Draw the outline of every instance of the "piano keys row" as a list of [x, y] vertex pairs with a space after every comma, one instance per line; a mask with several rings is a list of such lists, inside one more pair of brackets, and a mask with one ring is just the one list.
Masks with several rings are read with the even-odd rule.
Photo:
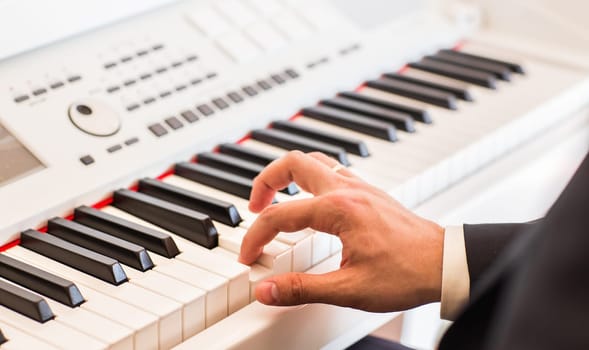
[[[342, 244], [334, 236], [309, 230], [288, 234], [282, 233], [266, 247], [260, 260], [250, 268], [236, 262], [243, 235], [257, 216], [246, 209], [253, 178], [270, 162], [290, 150], [321, 151], [344, 164], [368, 181], [384, 189], [408, 182], [416, 173], [432, 167], [430, 190], [447, 185], [463, 172], [452, 173], [447, 163], [444, 172], [437, 162], [477, 135], [473, 126], [487, 121], [461, 117], [453, 111], [477, 100], [487, 98], [484, 91], [498, 88], [497, 80], [510, 81], [512, 73], [523, 74], [519, 65], [464, 53], [444, 50], [411, 65], [401, 74], [389, 72], [378, 79], [369, 81], [358, 92], [343, 92], [312, 107], [304, 108], [297, 117], [289, 121], [276, 120], [266, 129], [253, 130], [242, 144], [221, 144], [215, 151], [196, 154], [196, 161], [175, 164], [174, 174], [161, 179], [141, 179], [135, 191], [123, 189], [114, 192], [112, 204], [100, 210], [84, 206], [76, 208], [72, 220], [54, 218], [47, 223], [47, 234], [30, 229], [21, 234], [21, 243], [0, 255], [1, 328], [6, 334], [5, 348], [31, 348], [38, 341], [57, 348], [168, 349], [233, 313], [251, 302], [256, 283], [274, 274], [290, 271], [304, 271], [339, 251]], [[309, 196], [292, 184], [276, 196], [277, 203]]]

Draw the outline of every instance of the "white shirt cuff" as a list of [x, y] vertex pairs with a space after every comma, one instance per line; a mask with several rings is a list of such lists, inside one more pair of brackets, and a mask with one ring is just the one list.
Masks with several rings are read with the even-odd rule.
[[463, 226], [451, 226], [445, 228], [443, 255], [442, 289], [440, 318], [448, 320], [454, 320], [464, 305], [468, 302], [470, 290], [470, 279], [468, 269], [465, 244]]

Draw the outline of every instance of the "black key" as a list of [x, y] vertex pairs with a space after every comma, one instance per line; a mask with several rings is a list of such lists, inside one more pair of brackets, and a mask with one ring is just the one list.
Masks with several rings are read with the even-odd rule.
[[264, 168], [264, 166], [246, 161], [232, 156], [218, 153], [208, 152], [204, 152], [197, 155], [197, 163], [206, 165], [244, 177], [251, 179], [255, 178]]
[[191, 191], [186, 190], [182, 188], [153, 179], [144, 179], [139, 181], [139, 192], [200, 212], [210, 216], [214, 220], [233, 227], [237, 226], [242, 220], [237, 209], [233, 204]]
[[415, 132], [414, 121], [410, 115], [365, 103], [349, 99], [338, 97], [321, 101], [321, 104], [327, 106], [360, 114], [369, 118], [374, 119], [393, 124], [398, 129], [408, 132]]
[[485, 72], [494, 74], [496, 78], [506, 81], [511, 81], [511, 70], [507, 66], [498, 64], [479, 61], [465, 57], [448, 54], [443, 52], [439, 52], [432, 56], [427, 56], [427, 58], [443, 62], [478, 70]]
[[47, 272], [5, 255], [0, 255], [0, 276], [4, 278], [29, 289], [71, 307], [77, 307], [85, 301], [78, 287], [72, 282], [60, 277]]
[[324, 106], [317, 106], [303, 109], [302, 114], [308, 117], [365, 134], [378, 138], [393, 142], [397, 140], [395, 127], [388, 123], [364, 118], [356, 114]]
[[218, 233], [209, 216], [203, 214], [198, 212], [145, 194], [122, 189], [115, 192], [113, 205], [118, 208], [128, 212], [153, 224], [177, 234], [204, 247], [211, 249], [218, 245]]
[[460, 80], [491, 89], [496, 89], [496, 79], [493, 74], [487, 73], [481, 71], [440, 62], [426, 58], [420, 60], [422, 61], [410, 63], [409, 66], [416, 69], [422, 70], [456, 79]]
[[42, 323], [52, 320], [55, 316], [46, 301], [38, 295], [0, 279], [0, 304], [25, 316]]
[[338, 94], [338, 96], [355, 100], [375, 105], [377, 106], [404, 113], [409, 114], [414, 120], [428, 124], [432, 123], [431, 117], [428, 111], [417, 108], [396, 103], [380, 99], [359, 93], [355, 92], [343, 92]]
[[491, 63], [504, 65], [508, 67], [512, 72], [520, 74], [525, 74], [525, 70], [521, 65], [514, 63], [505, 61], [472, 54], [467, 53], [458, 51], [450, 50], [441, 50], [440, 52], [447, 54], [464, 57], [477, 60], [482, 62], [486, 62]]
[[348, 166], [350, 165], [345, 151], [342, 147], [335, 146], [314, 140], [306, 137], [290, 134], [284, 131], [269, 129], [259, 129], [252, 132], [251, 137], [256, 140], [281, 148], [288, 150], [299, 150], [305, 152], [321, 152], [335, 159], [342, 164]]
[[71, 243], [110, 257], [138, 270], [145, 271], [152, 269], [154, 265], [145, 248], [138, 245], [85, 226], [79, 223], [59, 218], [55, 218], [48, 221], [48, 232], [53, 235]]
[[421, 79], [411, 77], [395, 73], [388, 73], [383, 76], [389, 79], [403, 81], [443, 91], [454, 95], [460, 99], [467, 101], [472, 101], [474, 100], [471, 94], [468, 90], [456, 87], [449, 86]]
[[456, 95], [452, 94], [436, 89], [429, 88], [419, 85], [411, 83], [393, 80], [385, 78], [381, 78], [381, 79], [369, 81], [366, 83], [368, 87], [403, 96], [438, 106], [453, 110], [457, 109]]
[[8, 340], [4, 335], [2, 332], [2, 330], [0, 330], [0, 345], [1, 345], [7, 342]]
[[31, 229], [21, 233], [21, 245], [26, 248], [88, 274], [115, 285], [120, 285], [128, 280], [126, 275], [122, 267], [119, 262], [111, 258], [70, 243], [50, 234], [45, 234]]
[[182, 162], [175, 165], [175, 171], [176, 175], [183, 177], [202, 184], [234, 195], [244, 199], [249, 200], [252, 188], [252, 180], [244, 177], [228, 173], [212, 167], [201, 164], [195, 163]]
[[[264, 166], [229, 155], [218, 153], [208, 152], [204, 152], [197, 155], [197, 159], [198, 163], [202, 164], [240, 176], [242, 176], [253, 180], [264, 168]], [[293, 182], [284, 189], [280, 191], [288, 195], [294, 195], [300, 192], [298, 188]]]
[[231, 155], [241, 159], [249, 161], [261, 165], [266, 166], [277, 158], [273, 155], [264, 152], [249, 148], [241, 146], [237, 144], [229, 143], [221, 144], [218, 148], [220, 153], [225, 154]]
[[74, 214], [74, 221], [78, 222], [124, 240], [140, 245], [151, 251], [168, 258], [172, 258], [178, 255], [180, 252], [171, 236], [157, 230], [137, 224], [107, 213], [86, 206], [82, 206], [75, 209]]
[[271, 128], [287, 132], [309, 138], [318, 140], [322, 142], [343, 148], [348, 152], [363, 157], [369, 157], [369, 152], [365, 144], [362, 140], [349, 138], [299, 124], [295, 122], [283, 121], [276, 121], [271, 124]]

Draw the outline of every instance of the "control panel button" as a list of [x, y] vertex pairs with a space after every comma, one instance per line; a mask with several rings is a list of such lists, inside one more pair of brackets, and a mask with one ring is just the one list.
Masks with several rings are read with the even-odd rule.
[[107, 152], [109, 153], [113, 153], [118, 151], [122, 149], [122, 146], [119, 144], [115, 145], [114, 145], [108, 148], [107, 147]]
[[14, 100], [16, 103], [20, 103], [25, 101], [29, 99], [29, 96], [27, 95], [20, 95], [16, 97], [15, 96]]
[[212, 102], [215, 106], [221, 110], [223, 110], [229, 107], [229, 105], [226, 101], [221, 98], [216, 98], [212, 100]]
[[80, 159], [81, 163], [87, 166], [94, 163], [95, 161], [93, 157], [89, 155], [86, 155], [82, 157]]
[[149, 129], [155, 136], [160, 137], [167, 134], [169, 132], [161, 125], [162, 124], [157, 123], [153, 124], [148, 127]]
[[209, 106], [206, 104], [202, 104], [198, 106], [197, 105], [197, 110], [205, 116], [209, 116], [213, 114], [214, 114], [214, 110]]
[[183, 127], [183, 124], [175, 117], [170, 117], [166, 119], [165, 120], [166, 124], [171, 128], [174, 130], [175, 130], [179, 129]]
[[180, 113], [181, 115], [187, 122], [192, 123], [196, 122], [199, 119], [197, 115], [193, 112], [189, 110], [187, 110]]
[[69, 109], [69, 117], [71, 121], [77, 128], [86, 133], [91, 135], [104, 137], [113, 135], [117, 133], [121, 126], [121, 121], [118, 113], [105, 103], [101, 101], [92, 99], [81, 100], [72, 104]]

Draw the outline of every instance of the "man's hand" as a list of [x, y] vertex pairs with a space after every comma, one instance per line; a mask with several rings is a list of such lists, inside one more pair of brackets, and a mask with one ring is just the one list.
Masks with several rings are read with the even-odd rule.
[[[293, 305], [307, 303], [326, 303], [378, 312], [397, 311], [440, 300], [441, 288], [443, 241], [443, 228], [410, 212], [387, 194], [364, 182], [344, 168], [336, 172], [332, 169], [338, 162], [320, 153], [306, 154], [294, 151], [268, 165], [255, 179], [250, 201], [250, 210], [261, 213], [244, 238], [239, 258], [242, 263], [251, 264], [259, 257], [265, 244], [269, 243], [279, 232], [294, 232], [309, 227], [315, 230], [337, 235], [343, 243], [342, 259], [340, 269], [323, 275], [292, 273], [274, 276], [259, 284], [256, 289], [256, 297], [260, 302], [270, 305]], [[287, 202], [271, 205], [274, 194], [292, 182], [296, 182], [302, 189], [313, 194], [313, 198]]]

